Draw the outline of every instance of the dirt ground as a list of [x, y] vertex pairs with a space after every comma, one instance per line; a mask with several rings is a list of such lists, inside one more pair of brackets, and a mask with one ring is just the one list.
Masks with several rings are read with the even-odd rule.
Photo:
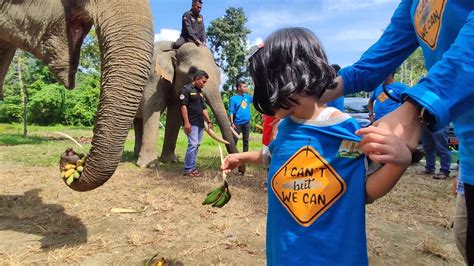
[[[59, 180], [57, 167], [30, 167], [1, 163], [0, 171], [0, 265], [48, 264], [109, 265], [142, 265], [156, 253], [158, 258], [164, 257], [170, 265], [265, 265], [265, 234], [266, 192], [261, 187], [264, 173], [256, 168], [249, 170], [246, 176], [231, 175], [229, 179], [233, 197], [229, 204], [220, 209], [200, 205], [207, 192], [220, 184], [213, 179], [221, 174], [216, 171], [207, 170], [204, 177], [197, 178], [183, 177], [180, 171], [167, 169], [140, 169], [129, 163], [123, 163], [109, 182], [94, 191], [83, 193], [71, 191]], [[451, 181], [437, 181], [415, 174], [423, 169], [420, 163], [411, 167], [393, 191], [367, 208], [367, 225], [370, 265], [463, 265], [453, 241], [451, 225], [454, 201], [451, 191]], [[131, 209], [132, 213], [122, 213], [117, 208]]]

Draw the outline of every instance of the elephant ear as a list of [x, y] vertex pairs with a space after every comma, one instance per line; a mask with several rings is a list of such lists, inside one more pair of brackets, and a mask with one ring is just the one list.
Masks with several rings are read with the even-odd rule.
[[156, 57], [155, 72], [163, 78], [171, 83], [173, 82], [175, 71], [174, 65], [176, 52], [174, 51], [162, 51], [158, 53]]

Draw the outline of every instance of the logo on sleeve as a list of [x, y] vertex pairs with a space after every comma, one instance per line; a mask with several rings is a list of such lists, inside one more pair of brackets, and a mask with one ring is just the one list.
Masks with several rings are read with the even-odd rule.
[[179, 98], [181, 99], [179, 100], [184, 100], [185, 98], [186, 97], [182, 94], [180, 94]]
[[441, 27], [443, 14], [446, 2], [446, 0], [419, 0], [414, 16], [414, 24], [415, 30], [417, 34], [433, 51], [436, 47], [438, 39], [440, 27]]
[[381, 92], [377, 98], [377, 100], [381, 103], [382, 103], [389, 98], [388, 97], [383, 91], [382, 94]]
[[309, 227], [314, 221], [328, 210], [344, 193], [346, 189], [346, 185], [344, 181], [325, 159], [311, 146], [305, 146], [298, 150], [276, 173], [272, 178], [271, 186], [274, 193], [282, 204], [300, 226]]

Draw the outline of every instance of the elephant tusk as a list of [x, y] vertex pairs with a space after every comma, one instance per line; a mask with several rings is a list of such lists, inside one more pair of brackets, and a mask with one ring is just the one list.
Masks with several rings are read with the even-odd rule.
[[232, 134], [233, 132], [233, 134], [237, 139], [241, 139], [241, 136], [236, 132], [232, 126], [230, 127]]
[[223, 139], [219, 136], [211, 129], [209, 127], [207, 123], [204, 123], [204, 128], [208, 135], [215, 140], [221, 143], [228, 145], [230, 144], [229, 142]]

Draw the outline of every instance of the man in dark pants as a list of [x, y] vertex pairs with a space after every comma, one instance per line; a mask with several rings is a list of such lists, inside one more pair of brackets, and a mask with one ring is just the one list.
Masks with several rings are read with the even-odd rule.
[[[253, 100], [252, 96], [246, 93], [247, 89], [247, 86], [245, 82], [239, 81], [236, 85], [236, 94], [230, 98], [229, 105], [229, 110], [231, 126], [233, 127], [238, 134], [243, 133], [243, 152], [248, 152], [248, 145], [250, 129], [250, 119], [251, 121], [250, 105]], [[239, 139], [234, 138], [236, 145], [238, 140]]]
[[187, 42], [194, 42], [197, 46], [206, 45], [206, 37], [203, 17], [200, 13], [202, 6], [202, 0], [193, 0], [191, 9], [183, 14], [182, 19], [182, 25], [181, 34], [179, 38], [173, 45], [173, 49], [178, 49], [182, 45]]
[[196, 161], [200, 144], [202, 140], [204, 125], [206, 122], [212, 129], [212, 125], [207, 111], [202, 90], [206, 83], [209, 76], [205, 71], [198, 70], [194, 73], [192, 82], [184, 86], [181, 90], [180, 96], [181, 106], [181, 111], [184, 127], [184, 131], [188, 138], [188, 143], [184, 163], [184, 175], [194, 177], [202, 176], [196, 167]]

